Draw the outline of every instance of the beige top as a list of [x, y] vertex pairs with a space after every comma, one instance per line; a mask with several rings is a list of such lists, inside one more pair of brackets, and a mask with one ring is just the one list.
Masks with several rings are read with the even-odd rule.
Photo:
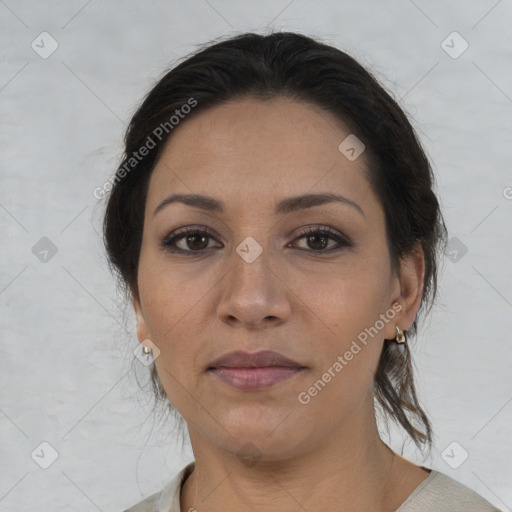
[[[472, 490], [448, 476], [435, 470], [430, 470], [429, 476], [413, 491], [396, 512], [504, 512], [494, 506]], [[180, 471], [162, 490], [148, 497], [123, 512], [187, 512], [180, 510], [180, 499], [181, 487], [183, 483], [194, 468], [194, 462], [191, 462]]]

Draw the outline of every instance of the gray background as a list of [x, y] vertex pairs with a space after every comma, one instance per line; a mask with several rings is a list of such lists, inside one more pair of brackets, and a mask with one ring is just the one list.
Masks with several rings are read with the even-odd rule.
[[[504, 511], [512, 508], [512, 364], [512, 178], [510, 144], [512, 109], [512, 0], [439, 1], [413, 0], [317, 1], [297, 0], [241, 2], [215, 0], [133, 1], [32, 1], [0, 0], [1, 73], [0, 78], [0, 224], [2, 251], [0, 274], [1, 339], [0, 356], [0, 510], [119, 511], [162, 487], [191, 457], [190, 450], [179, 451], [167, 425], [152, 424], [150, 390], [140, 391], [136, 375], [145, 386], [149, 369], [133, 357], [137, 344], [132, 313], [124, 308], [104, 258], [100, 224], [103, 206], [92, 194], [116, 169], [122, 149], [122, 133], [136, 106], [157, 78], [178, 59], [207, 40], [244, 31], [264, 32], [269, 28], [297, 31], [342, 48], [369, 67], [407, 110], [434, 164], [441, 203], [450, 233], [450, 250], [443, 259], [438, 303], [413, 345], [420, 396], [436, 430], [435, 449], [426, 460], [406, 441], [404, 455], [439, 470], [473, 488]], [[400, 451], [406, 438], [392, 429], [392, 447]], [[59, 456], [46, 470], [39, 465], [51, 462], [52, 448]], [[52, 44], [59, 44], [55, 52], [47, 56]], [[463, 40], [449, 35], [456, 30]], [[470, 46], [459, 56], [465, 41]]]

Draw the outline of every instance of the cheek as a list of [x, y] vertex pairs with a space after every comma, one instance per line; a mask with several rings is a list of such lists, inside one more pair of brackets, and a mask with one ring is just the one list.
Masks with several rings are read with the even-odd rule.
[[199, 276], [190, 263], [171, 263], [163, 252], [149, 249], [142, 252], [139, 264], [139, 285], [140, 295], [144, 298], [145, 314], [152, 335], [166, 345], [175, 338], [175, 332], [188, 328], [197, 318], [197, 308], [201, 308], [201, 302], [206, 299], [215, 282], [213, 276]]
[[305, 415], [324, 415], [326, 410], [332, 411], [331, 421], [335, 424], [350, 415], [364, 403], [371, 401], [373, 395], [374, 377], [382, 349], [383, 336], [379, 332], [376, 336], [371, 329], [377, 321], [382, 310], [382, 302], [375, 297], [375, 288], [367, 281], [360, 280], [354, 281], [338, 281], [337, 286], [321, 287], [322, 293], [315, 294], [317, 301], [314, 307], [319, 313], [320, 321], [311, 316], [311, 325], [315, 322], [321, 334], [317, 336], [312, 332], [310, 336], [314, 341], [314, 351], [318, 357], [316, 367], [301, 389], [303, 400], [310, 401], [303, 411]]
[[139, 288], [144, 307], [144, 313], [148, 329], [152, 340], [160, 350], [160, 354], [155, 362], [161, 379], [166, 391], [173, 386], [173, 379], [182, 382], [189, 380], [195, 369], [194, 363], [197, 359], [199, 333], [204, 332], [205, 328], [201, 323], [197, 313], [207, 293], [211, 286], [200, 286], [198, 281], [184, 275], [167, 264], [163, 264], [156, 258], [141, 258], [139, 272]]
[[337, 269], [333, 266], [329, 271], [302, 282], [296, 292], [302, 301], [305, 313], [313, 319], [318, 328], [327, 336], [339, 340], [339, 348], [354, 339], [366, 328], [373, 326], [387, 306], [389, 291], [389, 277], [379, 264], [360, 264], [346, 265]]
[[336, 396], [336, 400], [352, 400], [345, 394], [349, 388], [351, 395], [364, 392], [373, 386], [373, 376], [376, 369], [382, 348], [383, 333], [379, 315], [385, 312], [387, 305], [387, 276], [379, 264], [366, 263], [363, 269], [354, 264], [353, 268], [331, 273], [329, 279], [324, 278], [308, 281], [301, 293], [304, 300], [307, 322], [310, 326], [310, 337], [315, 348], [319, 364], [311, 381], [320, 379], [324, 382], [328, 381], [331, 392], [325, 395]]

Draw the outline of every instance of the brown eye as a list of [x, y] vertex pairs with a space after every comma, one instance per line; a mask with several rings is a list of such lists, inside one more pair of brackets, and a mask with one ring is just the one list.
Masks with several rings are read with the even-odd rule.
[[310, 247], [314, 249], [324, 249], [328, 246], [328, 241], [330, 237], [323, 235], [316, 234], [312, 235], [308, 235], [306, 238], [310, 243], [312, 240], [312, 244], [310, 244]]
[[[192, 234], [185, 237], [182, 237], [189, 248], [202, 250], [206, 248], [208, 244], [207, 242], [208, 238], [208, 235], [196, 234]], [[205, 243], [206, 240], [206, 245]]]
[[[349, 247], [353, 246], [353, 244], [336, 232], [328, 228], [307, 228], [301, 235], [298, 240], [306, 239], [308, 247], [310, 248], [312, 252], [330, 253], [341, 249], [345, 246]], [[334, 240], [339, 245], [337, 246], [327, 249], [329, 240]]]
[[[210, 238], [214, 238], [208, 230], [195, 228], [185, 228], [176, 231], [163, 239], [160, 245], [169, 251], [175, 253], [200, 253], [208, 249], [208, 243]], [[181, 243], [181, 246], [176, 244]]]

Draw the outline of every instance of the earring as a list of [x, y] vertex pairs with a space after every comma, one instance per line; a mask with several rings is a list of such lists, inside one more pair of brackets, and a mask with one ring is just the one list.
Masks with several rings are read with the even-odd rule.
[[402, 330], [396, 325], [397, 334], [395, 338], [395, 341], [400, 344], [402, 343], [406, 343], [406, 331], [404, 330]]
[[145, 354], [150, 354], [152, 351], [151, 347], [146, 346], [144, 345], [142, 349], [142, 352]]

